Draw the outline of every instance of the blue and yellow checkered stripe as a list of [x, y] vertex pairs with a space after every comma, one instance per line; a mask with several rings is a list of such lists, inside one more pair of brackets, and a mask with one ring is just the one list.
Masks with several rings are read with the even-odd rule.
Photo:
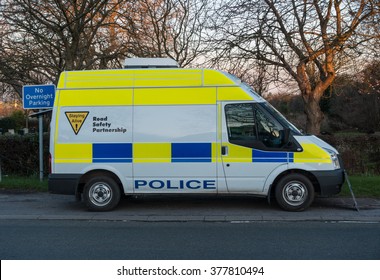
[[223, 146], [228, 146], [228, 155], [223, 157], [224, 160], [230, 162], [235, 162], [272, 163], [319, 163], [317, 164], [326, 163], [331, 163], [331, 159], [328, 153], [321, 148], [315, 144], [311, 143], [301, 143], [303, 150], [299, 152], [268, 151], [257, 150], [244, 147], [228, 143], [223, 143]]
[[[216, 143], [206, 142], [201, 143], [102, 143], [75, 143], [56, 144], [55, 149], [55, 163], [159, 163], [207, 163], [216, 162], [221, 145]], [[228, 155], [222, 157], [227, 162], [275, 163], [331, 163], [330, 156], [322, 149], [314, 144], [307, 144], [303, 145], [303, 152], [264, 151], [228, 144]]]
[[139, 163], [168, 162], [174, 163], [193, 162], [214, 162], [216, 158], [216, 145], [213, 143], [134, 143], [102, 143], [84, 144], [57, 144], [55, 148], [55, 163], [133, 163], [131, 162]]

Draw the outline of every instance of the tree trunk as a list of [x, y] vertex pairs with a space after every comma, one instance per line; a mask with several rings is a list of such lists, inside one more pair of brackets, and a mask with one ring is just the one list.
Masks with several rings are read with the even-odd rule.
[[306, 124], [306, 133], [316, 135], [320, 135], [320, 129], [324, 116], [319, 104], [322, 97], [323, 93], [332, 82], [334, 78], [334, 73], [330, 75], [322, 81], [315, 81], [314, 78], [315, 70], [308, 74], [308, 69], [305, 63], [301, 62], [297, 67], [298, 85], [300, 89], [304, 104], [304, 111], [307, 117]]
[[320, 130], [321, 124], [324, 118], [323, 112], [321, 110], [319, 105], [320, 97], [316, 96], [312, 96], [310, 92], [310, 95], [303, 95], [304, 106], [305, 110], [304, 111], [307, 117], [306, 124], [306, 130], [307, 134], [320, 135]]

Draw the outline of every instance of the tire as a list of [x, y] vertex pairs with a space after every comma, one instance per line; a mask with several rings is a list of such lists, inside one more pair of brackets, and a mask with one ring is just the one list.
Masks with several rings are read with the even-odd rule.
[[305, 176], [301, 174], [293, 173], [295, 174], [290, 174], [280, 179], [276, 186], [275, 193], [275, 197], [277, 202], [281, 208], [287, 211], [302, 211], [306, 209], [310, 206], [314, 199], [315, 194], [313, 185], [309, 179]]
[[98, 176], [92, 178], [85, 184], [83, 194], [83, 199], [85, 204], [90, 211], [109, 211], [115, 208], [119, 203], [121, 196], [120, 188], [113, 178], [105, 176]]

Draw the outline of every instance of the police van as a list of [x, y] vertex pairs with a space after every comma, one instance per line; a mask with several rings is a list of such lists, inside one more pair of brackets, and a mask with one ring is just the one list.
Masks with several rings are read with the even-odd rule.
[[50, 150], [51, 168], [48, 185], [51, 192], [58, 194], [71, 194], [83, 199], [89, 210], [106, 211], [115, 208], [123, 195], [170, 194], [235, 194], [267, 197], [269, 201], [275, 200], [282, 209], [290, 211], [301, 211], [310, 206], [316, 194], [330, 195], [339, 193], [344, 180], [344, 174], [340, 158], [336, 149], [315, 136], [303, 134], [263, 98], [234, 76], [225, 72], [209, 69], [188, 69], [178, 68], [176, 62], [165, 59], [128, 59], [125, 69], [62, 72], [58, 83], [51, 124]]

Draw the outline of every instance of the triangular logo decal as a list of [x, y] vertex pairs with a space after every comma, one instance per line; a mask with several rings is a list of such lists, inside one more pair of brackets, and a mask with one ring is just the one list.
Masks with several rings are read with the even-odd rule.
[[76, 136], [78, 134], [81, 128], [89, 113], [89, 111], [75, 111], [73, 112], [65, 112], [65, 114]]

